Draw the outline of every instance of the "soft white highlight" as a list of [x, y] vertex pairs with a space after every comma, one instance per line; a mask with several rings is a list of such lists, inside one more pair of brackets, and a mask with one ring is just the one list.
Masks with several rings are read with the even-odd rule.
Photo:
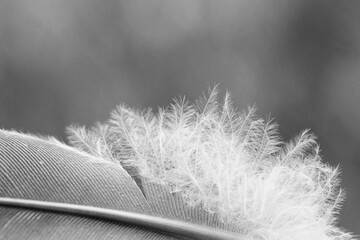
[[85, 151], [110, 160], [120, 162], [131, 175], [139, 177], [144, 181], [153, 181], [167, 185], [172, 192], [180, 192], [189, 205], [202, 207], [209, 211], [218, 213], [224, 221], [239, 224], [246, 223], [246, 232], [249, 239], [280, 240], [335, 240], [352, 239], [352, 235], [336, 227], [338, 211], [343, 199], [343, 193], [339, 187], [338, 168], [334, 168], [323, 162], [319, 154], [319, 149], [314, 136], [305, 131], [287, 145], [280, 141], [276, 124], [255, 117], [254, 107], [243, 113], [232, 107], [229, 93], [227, 93], [222, 104], [217, 101], [217, 92], [215, 88], [209, 93], [209, 97], [201, 99], [193, 106], [183, 98], [176, 100], [167, 109], [159, 109], [157, 115], [149, 111], [138, 112], [124, 106], [119, 106], [112, 114], [108, 123], [95, 127], [92, 131], [76, 127], [69, 128], [71, 143]]

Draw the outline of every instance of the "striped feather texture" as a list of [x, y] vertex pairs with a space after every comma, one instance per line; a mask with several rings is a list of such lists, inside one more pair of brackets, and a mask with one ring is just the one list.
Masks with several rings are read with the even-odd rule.
[[[221, 222], [217, 216], [206, 212], [202, 209], [188, 207], [177, 194], [172, 194], [163, 186], [153, 183], [143, 184], [143, 193], [135, 182], [119, 164], [89, 155], [55, 141], [51, 141], [33, 136], [0, 130], [0, 194], [1, 198], [0, 217], [0, 239], [190, 239], [236, 239], [235, 234], [222, 234], [223, 230], [241, 233], [241, 229]], [[95, 207], [99, 210], [104, 209], [115, 210], [107, 216], [98, 217], [101, 213], [91, 209], [85, 214], [76, 210], [68, 211], [66, 204]], [[35, 209], [30, 202], [23, 201], [17, 204], [10, 199], [43, 201], [47, 203], [53, 203], [52, 208], [41, 204]], [[119, 213], [124, 211], [123, 223], [110, 215]], [[130, 223], [126, 212], [139, 214]], [[194, 226], [199, 225], [198, 236], [193, 232]], [[148, 215], [159, 217], [154, 219], [142, 219]], [[162, 222], [159, 227], [153, 224], [153, 220]], [[171, 225], [175, 226], [163, 231], [164, 225]], [[185, 221], [191, 223], [186, 226], [181, 226]], [[172, 222], [168, 220], [177, 220], [182, 222]], [[65, 203], [59, 207], [57, 203]], [[218, 234], [213, 230], [218, 229]]]

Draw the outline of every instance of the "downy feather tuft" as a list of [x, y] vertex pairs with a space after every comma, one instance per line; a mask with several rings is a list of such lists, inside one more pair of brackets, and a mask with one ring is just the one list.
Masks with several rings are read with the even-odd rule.
[[279, 240], [292, 239], [305, 240], [309, 239], [338, 240], [352, 239], [351, 234], [347, 233], [336, 226], [337, 215], [344, 196], [343, 192], [339, 187], [338, 168], [334, 168], [325, 163], [321, 159], [315, 137], [306, 130], [288, 144], [281, 143], [276, 124], [256, 117], [254, 108], [250, 106], [245, 113], [232, 108], [230, 94], [226, 92], [225, 99], [221, 105], [217, 100], [217, 88], [209, 92], [209, 97], [198, 100], [196, 105], [192, 105], [184, 98], [176, 99], [167, 109], [159, 109], [156, 115], [149, 110], [140, 112], [121, 105], [112, 113], [109, 121], [88, 131], [80, 127], [69, 127], [70, 142], [75, 146], [91, 154], [118, 161], [132, 175], [145, 181], [165, 185], [173, 193], [179, 193], [188, 205], [202, 208], [211, 213], [217, 213], [225, 223], [240, 224], [246, 223], [245, 235], [250, 239]]

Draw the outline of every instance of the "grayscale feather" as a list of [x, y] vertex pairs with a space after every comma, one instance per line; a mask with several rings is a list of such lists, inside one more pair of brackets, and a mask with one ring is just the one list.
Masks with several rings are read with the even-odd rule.
[[[0, 131], [0, 227], [0, 239], [14, 239], [28, 235], [35, 239], [203, 239], [324, 240], [350, 240], [356, 238], [336, 226], [339, 209], [344, 198], [339, 183], [339, 170], [323, 162], [314, 136], [305, 131], [288, 144], [282, 143], [276, 124], [256, 117], [254, 107], [242, 112], [232, 107], [230, 94], [226, 93], [223, 103], [218, 102], [216, 88], [209, 92], [209, 97], [198, 100], [195, 106], [182, 97], [167, 108], [158, 110], [156, 114], [149, 110], [139, 112], [121, 104], [112, 114], [109, 121], [89, 129], [77, 126], [68, 127], [69, 140], [73, 148], [53, 139], [40, 138], [15, 132]], [[132, 221], [129, 216], [137, 216]]]

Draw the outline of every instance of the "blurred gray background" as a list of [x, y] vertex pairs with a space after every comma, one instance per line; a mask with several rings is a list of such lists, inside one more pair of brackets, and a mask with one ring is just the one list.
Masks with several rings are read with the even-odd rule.
[[64, 127], [72, 123], [91, 125], [95, 122], [108, 120], [110, 111], [121, 102], [134, 107], [147, 107], [166, 106], [174, 96], [185, 95], [193, 101], [217, 81], [222, 90], [229, 89], [232, 93], [235, 106], [242, 108], [252, 104], [257, 104], [259, 116], [265, 117], [270, 113], [280, 125], [280, 131], [284, 139], [288, 140], [305, 128], [310, 128], [318, 137], [324, 159], [335, 166], [340, 164], [342, 169], [342, 186], [347, 190], [347, 198], [342, 211], [340, 225], [360, 235], [360, 144], [360, 0], [299, 0], [295, 1], [279, 0], [263, 1], [241, 0], [180, 0], [0, 0], [0, 127], [55, 136], [65, 141]]

